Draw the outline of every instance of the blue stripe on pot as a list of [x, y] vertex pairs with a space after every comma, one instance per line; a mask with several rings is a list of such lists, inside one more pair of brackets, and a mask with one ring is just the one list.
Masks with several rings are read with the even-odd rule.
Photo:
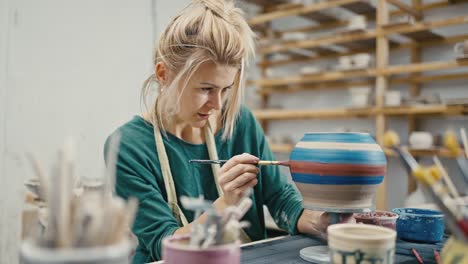
[[375, 140], [367, 133], [306, 133], [300, 141], [319, 142], [330, 142], [351, 143], [367, 143], [376, 144]]
[[327, 150], [321, 149], [313, 149], [295, 148], [292, 152], [290, 156], [290, 160], [295, 161], [319, 162], [324, 163], [331, 163], [354, 164], [384, 165], [387, 163], [385, 155], [382, 151], [358, 151], [354, 150], [350, 151], [344, 150], [337, 150], [331, 149]]
[[292, 178], [294, 182], [305, 183], [309, 184], [338, 185], [352, 185], [356, 184], [363, 185], [371, 185], [380, 184], [383, 180], [384, 176], [322, 176], [318, 174], [299, 174], [293, 173]]

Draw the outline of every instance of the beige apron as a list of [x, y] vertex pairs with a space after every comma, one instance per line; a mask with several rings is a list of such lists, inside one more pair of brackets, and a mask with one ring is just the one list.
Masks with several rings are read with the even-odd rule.
[[[153, 114], [153, 124], [156, 147], [157, 147], [157, 152], [160, 163], [166, 191], [167, 193], [167, 201], [174, 216], [182, 227], [189, 224], [184, 214], [179, 206], [174, 183], [168, 159], [158, 122], [157, 117]], [[218, 160], [218, 156], [214, 136], [210, 122], [208, 122], [204, 129], [206, 142], [210, 159]], [[220, 168], [219, 164], [211, 164], [214, 180], [219, 196], [223, 196], [223, 191], [218, 183], [218, 172]], [[250, 238], [241, 228], [240, 233], [240, 239], [242, 243], [252, 242]]]

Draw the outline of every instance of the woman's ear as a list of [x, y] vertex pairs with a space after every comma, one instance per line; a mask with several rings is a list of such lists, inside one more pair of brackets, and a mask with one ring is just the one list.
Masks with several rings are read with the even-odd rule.
[[166, 83], [168, 79], [168, 74], [169, 74], [168, 70], [166, 66], [163, 62], [158, 62], [155, 67], [155, 74], [156, 78], [159, 82], [159, 83], [163, 85], [166, 84]]

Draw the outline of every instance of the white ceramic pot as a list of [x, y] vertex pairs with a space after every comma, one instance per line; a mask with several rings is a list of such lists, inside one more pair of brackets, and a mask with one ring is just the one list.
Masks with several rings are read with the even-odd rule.
[[385, 105], [388, 106], [400, 106], [401, 104], [401, 95], [400, 91], [387, 91], [385, 94]]
[[370, 91], [370, 87], [354, 87], [349, 89], [349, 91], [351, 95], [351, 106], [356, 107], [364, 107], [368, 106], [369, 97]]
[[352, 67], [352, 61], [350, 56], [341, 56], [339, 59], [339, 65], [341, 69], [348, 69]]
[[412, 148], [427, 149], [433, 147], [433, 138], [432, 134], [428, 132], [416, 131], [411, 133], [409, 139], [409, 143]]
[[465, 40], [465, 41], [457, 43], [454, 47], [454, 51], [459, 55], [461, 56], [465, 56], [468, 55], [468, 40]]
[[331, 263], [338, 264], [372, 263], [393, 264], [394, 260], [396, 233], [394, 230], [387, 228], [378, 226], [363, 224], [336, 224], [328, 227], [327, 231], [328, 237], [328, 243], [330, 250], [330, 257]]
[[370, 54], [366, 53], [361, 53], [353, 56], [353, 66], [358, 68], [362, 68], [369, 67], [371, 63], [372, 59], [372, 57]]
[[357, 16], [353, 16], [349, 21], [347, 28], [349, 30], [365, 30], [367, 26], [367, 24], [366, 17], [361, 15], [355, 15]]

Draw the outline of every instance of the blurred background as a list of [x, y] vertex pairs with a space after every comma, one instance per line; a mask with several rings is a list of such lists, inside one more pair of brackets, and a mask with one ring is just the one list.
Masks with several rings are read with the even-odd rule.
[[[383, 132], [389, 129], [397, 131], [403, 145], [410, 145], [421, 160], [430, 159], [433, 154], [438, 154], [455, 182], [460, 181], [454, 160], [441, 144], [441, 138], [450, 128], [458, 134], [460, 128], [468, 128], [467, 108], [468, 102], [468, 1], [388, 0], [384, 10], [379, 9], [378, 1], [335, 0], [331, 1], [244, 0], [237, 2], [245, 11], [251, 25], [259, 36], [257, 58], [250, 66], [245, 103], [252, 109], [264, 128], [272, 147], [279, 159], [286, 159], [293, 145], [306, 132], [339, 131], [359, 131], [372, 133], [380, 143]], [[85, 178], [101, 177], [103, 170], [103, 146], [105, 138], [120, 125], [143, 111], [140, 101], [140, 90], [143, 82], [152, 72], [152, 56], [154, 43], [168, 22], [190, 0], [142, 0], [138, 1], [106, 0], [95, 1], [87, 0], [0, 0], [0, 187], [0, 262], [15, 263], [21, 235], [21, 218], [26, 192], [23, 183], [34, 174], [25, 159], [25, 152], [34, 152], [47, 167], [56, 156], [56, 150], [69, 137], [76, 142], [77, 173]], [[389, 169], [378, 205], [382, 209], [426, 202], [394, 155], [388, 151]]]

